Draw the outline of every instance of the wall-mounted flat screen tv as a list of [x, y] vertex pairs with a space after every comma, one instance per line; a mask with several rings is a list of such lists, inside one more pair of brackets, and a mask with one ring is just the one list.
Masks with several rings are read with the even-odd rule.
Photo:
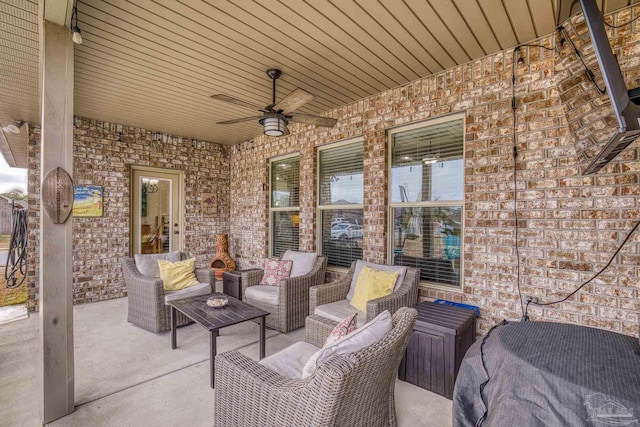
[[592, 174], [597, 172], [640, 136], [640, 107], [635, 104], [640, 102], [640, 88], [636, 88], [630, 91], [627, 88], [618, 61], [614, 55], [604, 27], [604, 18], [597, 5], [595, 0], [579, 0], [588, 26], [594, 48], [611, 103], [614, 114], [618, 124], [618, 129], [594, 157], [583, 171], [583, 174]]

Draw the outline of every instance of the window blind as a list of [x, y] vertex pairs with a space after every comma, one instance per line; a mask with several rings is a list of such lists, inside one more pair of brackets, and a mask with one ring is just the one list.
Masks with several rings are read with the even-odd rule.
[[461, 244], [463, 231], [464, 175], [464, 119], [456, 119], [405, 130], [399, 130], [390, 135], [392, 150], [390, 186], [392, 225], [389, 236], [393, 250], [393, 264], [414, 267], [420, 269], [422, 281], [453, 286], [461, 286]]
[[329, 149], [324, 149], [320, 151], [319, 160], [319, 184], [320, 186], [319, 203], [322, 206], [332, 205], [363, 204], [363, 142], [358, 142]]
[[454, 200], [463, 200], [463, 155], [464, 121], [460, 119], [392, 134], [391, 138], [392, 150], [392, 167], [391, 176], [392, 186], [391, 203], [408, 202]]
[[272, 161], [270, 165], [270, 238], [270, 250], [271, 256], [279, 257], [287, 250], [299, 250], [299, 244], [299, 156], [293, 156]]
[[271, 222], [272, 233], [271, 255], [278, 258], [288, 250], [293, 250], [297, 251], [299, 248], [299, 211], [276, 211], [271, 213], [272, 223]]
[[362, 259], [363, 221], [363, 212], [362, 208], [363, 198], [363, 145], [362, 141], [319, 150], [319, 215], [319, 238], [323, 255], [328, 257], [328, 266], [349, 268], [353, 260]]
[[299, 156], [295, 156], [271, 162], [271, 208], [282, 207], [299, 207]]
[[322, 252], [328, 259], [328, 265], [339, 267], [349, 268], [352, 261], [362, 259], [362, 252], [363, 232], [362, 217], [363, 213], [362, 209], [339, 209], [337, 210], [323, 210], [321, 217], [322, 228], [321, 230]]

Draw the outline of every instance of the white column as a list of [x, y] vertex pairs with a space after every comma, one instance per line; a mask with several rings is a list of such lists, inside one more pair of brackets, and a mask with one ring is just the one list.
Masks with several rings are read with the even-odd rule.
[[[47, 423], [74, 411], [74, 371], [72, 285], [72, 220], [70, 216], [64, 224], [54, 224], [44, 211], [41, 202], [40, 217], [40, 262], [39, 285], [40, 349], [39, 360], [40, 392], [40, 411], [42, 423]], [[72, 176], [73, 170], [72, 152], [73, 134], [73, 83], [74, 47], [69, 30], [63, 26], [44, 20], [40, 38], [42, 83], [41, 90], [41, 180], [52, 168], [61, 167]]]

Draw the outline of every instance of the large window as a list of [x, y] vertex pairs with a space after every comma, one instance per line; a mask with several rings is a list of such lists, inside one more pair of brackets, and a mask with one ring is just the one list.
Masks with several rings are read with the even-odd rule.
[[361, 140], [338, 144], [318, 150], [319, 159], [318, 170], [318, 210], [320, 252], [327, 257], [329, 266], [349, 268], [353, 260], [362, 259], [363, 221], [363, 144]]
[[270, 256], [280, 257], [287, 249], [298, 250], [299, 246], [299, 156], [295, 155], [283, 158], [273, 159], [270, 164]]
[[433, 284], [461, 286], [461, 244], [463, 235], [464, 169], [464, 117], [458, 115], [418, 125], [412, 125], [394, 130], [389, 134], [391, 150], [390, 198], [391, 206], [389, 238], [393, 265], [404, 265], [419, 268], [421, 272], [421, 280]]

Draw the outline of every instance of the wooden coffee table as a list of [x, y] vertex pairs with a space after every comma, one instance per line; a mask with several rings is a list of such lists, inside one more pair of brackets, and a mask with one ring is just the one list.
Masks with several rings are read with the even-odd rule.
[[211, 387], [214, 388], [215, 378], [216, 339], [219, 333], [219, 329], [239, 323], [259, 318], [260, 330], [260, 358], [265, 357], [265, 317], [270, 313], [241, 301], [228, 295], [228, 305], [221, 308], [215, 308], [207, 306], [206, 302], [208, 298], [214, 295], [224, 295], [217, 293], [171, 301], [167, 303], [171, 308], [171, 349], [177, 348], [176, 337], [176, 310], [180, 312], [209, 331], [210, 335], [210, 365]]

